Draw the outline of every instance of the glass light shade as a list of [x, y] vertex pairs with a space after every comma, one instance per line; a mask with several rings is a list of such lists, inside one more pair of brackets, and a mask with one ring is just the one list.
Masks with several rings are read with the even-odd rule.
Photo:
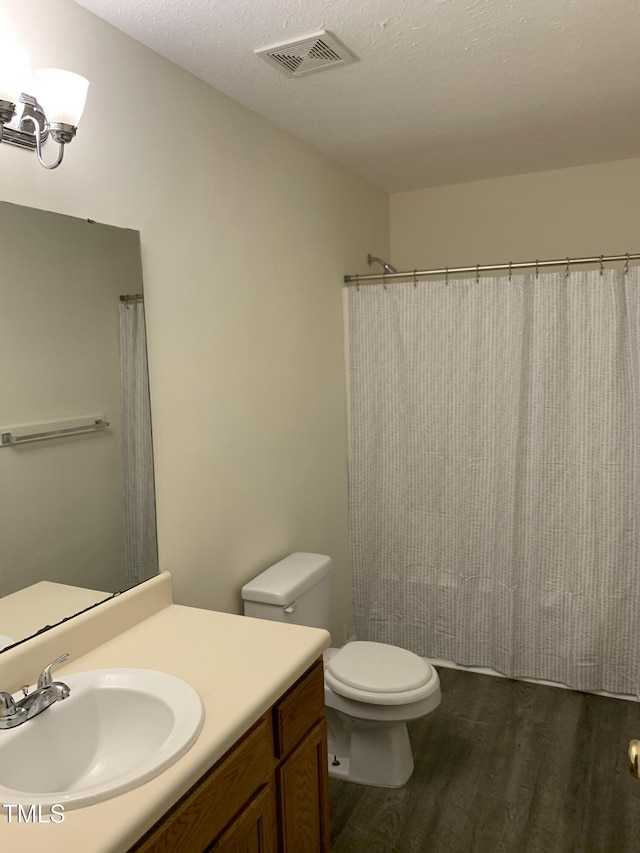
[[17, 104], [19, 97], [23, 91], [29, 92], [30, 74], [30, 63], [29, 54], [21, 46], [10, 40], [3, 39], [0, 43], [0, 100], [5, 100]]
[[48, 122], [53, 123], [61, 122], [77, 127], [84, 109], [89, 82], [86, 78], [74, 73], [59, 69], [40, 69], [34, 72], [35, 84], [34, 94], [44, 111]]

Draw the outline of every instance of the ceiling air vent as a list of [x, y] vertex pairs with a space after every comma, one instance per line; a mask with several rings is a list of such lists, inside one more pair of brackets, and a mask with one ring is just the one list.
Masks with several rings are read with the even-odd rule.
[[355, 61], [356, 57], [333, 35], [327, 31], [323, 30], [317, 33], [292, 41], [282, 43], [265, 48], [255, 50], [254, 53], [278, 68], [289, 77], [297, 77], [327, 68], [345, 64]]

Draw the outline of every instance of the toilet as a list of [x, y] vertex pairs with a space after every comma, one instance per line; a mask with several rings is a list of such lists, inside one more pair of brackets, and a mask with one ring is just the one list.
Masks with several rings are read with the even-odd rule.
[[[363, 784], [393, 788], [403, 786], [413, 773], [414, 763], [406, 723], [430, 713], [440, 704], [441, 696], [438, 673], [426, 660], [405, 649], [382, 643], [352, 640], [342, 648], [329, 648], [324, 654], [324, 685], [328, 730], [329, 776]], [[327, 629], [329, 618], [329, 578], [331, 559], [323, 555], [299, 552], [290, 555], [264, 571], [242, 588], [245, 616]]]

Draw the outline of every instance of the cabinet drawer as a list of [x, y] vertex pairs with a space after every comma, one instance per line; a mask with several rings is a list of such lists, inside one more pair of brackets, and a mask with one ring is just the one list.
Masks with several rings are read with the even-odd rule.
[[152, 829], [131, 849], [137, 853], [201, 853], [205, 850], [260, 787], [269, 780], [274, 768], [272, 737], [269, 717], [265, 716], [186, 794], [162, 820], [162, 824]]
[[322, 660], [320, 658], [289, 690], [273, 708], [274, 738], [275, 755], [279, 758], [288, 753], [324, 714], [324, 677]]

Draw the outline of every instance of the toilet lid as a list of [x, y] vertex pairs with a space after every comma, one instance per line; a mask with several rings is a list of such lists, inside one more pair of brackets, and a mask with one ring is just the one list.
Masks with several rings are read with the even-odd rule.
[[355, 689], [372, 693], [398, 693], [414, 690], [426, 684], [431, 678], [432, 670], [429, 664], [417, 655], [405, 649], [385, 644], [366, 641], [354, 641], [345, 645], [328, 663], [327, 671], [336, 681]]

